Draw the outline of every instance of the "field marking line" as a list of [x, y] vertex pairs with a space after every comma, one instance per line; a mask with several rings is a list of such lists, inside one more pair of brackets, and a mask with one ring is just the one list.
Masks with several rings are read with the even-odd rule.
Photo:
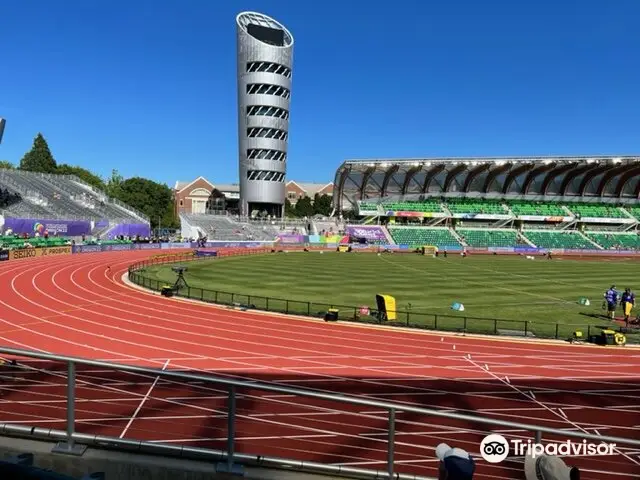
[[[541, 407], [547, 410], [555, 416], [560, 418], [567, 423], [571, 425], [578, 430], [582, 431], [584, 433], [591, 433], [577, 423], [572, 421], [566, 417], [557, 412], [552, 408], [522, 391], [519, 387], [512, 385], [504, 380], [504, 379], [493, 372], [484, 369], [471, 359], [467, 358], [466, 360], [482, 371], [490, 375], [495, 379], [512, 388], [530, 401], [532, 401]], [[637, 460], [621, 451], [617, 448], [614, 448], [615, 451], [637, 465], [640, 465], [640, 461]]]
[[[158, 381], [160, 380], [160, 376], [157, 376], [138, 406], [134, 413], [118, 438], [123, 438], [130, 427], [139, 413], [143, 406], [149, 398]], [[165, 363], [162, 368], [162, 371], [166, 370], [171, 360], [172, 359], [167, 359]]]

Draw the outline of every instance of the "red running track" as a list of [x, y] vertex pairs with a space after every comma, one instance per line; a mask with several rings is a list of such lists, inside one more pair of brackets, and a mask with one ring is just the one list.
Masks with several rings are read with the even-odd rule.
[[[158, 296], [129, 286], [122, 281], [128, 265], [153, 253], [140, 251], [91, 254], [0, 263], [0, 345], [139, 365], [204, 372], [364, 396], [576, 431], [636, 438], [640, 420], [640, 350], [487, 339], [388, 329], [238, 311]], [[223, 449], [226, 432], [226, 391], [199, 383], [183, 383], [86, 367], [78, 370], [76, 429], [82, 432]], [[386, 447], [386, 412], [327, 402], [247, 390], [238, 392], [237, 451], [377, 469], [385, 469]], [[479, 459], [479, 444], [487, 431], [482, 425], [397, 413], [396, 471], [427, 476], [436, 475], [435, 444], [444, 441], [466, 449], [478, 458], [477, 479], [523, 479], [522, 464], [516, 458], [493, 466]], [[0, 371], [0, 421], [63, 429], [65, 416], [65, 366], [31, 360], [23, 369]], [[612, 456], [570, 458], [583, 472], [582, 479], [623, 479], [640, 477], [640, 453], [619, 447]], [[525, 431], [495, 430], [509, 438], [529, 439]]]

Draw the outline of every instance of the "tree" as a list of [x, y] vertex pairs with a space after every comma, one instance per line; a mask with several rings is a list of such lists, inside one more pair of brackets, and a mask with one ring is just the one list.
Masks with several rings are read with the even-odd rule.
[[314, 214], [319, 214], [325, 216], [330, 216], [332, 209], [332, 198], [326, 194], [320, 195], [316, 193], [313, 204]]
[[114, 169], [111, 176], [108, 180], [106, 186], [106, 191], [109, 196], [119, 199], [122, 194], [122, 185], [125, 179], [120, 175], [118, 171]]
[[1, 162], [0, 160], [0, 169], [14, 169], [16, 168], [14, 164], [8, 161], [6, 161], [2, 160]]
[[[138, 177], [135, 177], [119, 182], [116, 197], [127, 205], [142, 212], [150, 218], [152, 228], [157, 228], [159, 223], [162, 227], [173, 228], [178, 227], [175, 216], [172, 190], [166, 185], [157, 183], [150, 180]], [[114, 176], [118, 178], [118, 174], [114, 171]]]
[[308, 217], [312, 216], [314, 211], [312, 203], [310, 198], [305, 196], [297, 201], [296, 206], [295, 204], [295, 209], [297, 216], [302, 217]]
[[57, 167], [56, 173], [66, 175], [75, 175], [86, 183], [95, 187], [103, 191], [108, 190], [104, 181], [100, 176], [96, 175], [88, 170], [77, 166], [73, 166], [65, 164], [62, 164]]
[[285, 217], [295, 217], [297, 216], [295, 208], [291, 203], [289, 199], [287, 197], [285, 200]]
[[44, 173], [56, 173], [56, 162], [52, 154], [46, 141], [41, 133], [38, 133], [34, 140], [31, 150], [25, 154], [20, 163], [20, 169], [28, 171]]

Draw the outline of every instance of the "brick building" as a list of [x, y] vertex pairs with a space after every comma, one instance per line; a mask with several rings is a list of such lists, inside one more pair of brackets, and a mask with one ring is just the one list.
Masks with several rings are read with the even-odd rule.
[[[237, 210], [239, 205], [239, 184], [214, 184], [202, 176], [190, 182], [177, 181], [174, 187], [174, 200], [176, 215], [180, 213], [205, 213], [228, 210], [233, 211]], [[333, 183], [320, 184], [316, 183], [296, 182], [291, 180], [286, 183], [286, 197], [293, 204], [306, 196], [313, 198], [317, 194], [321, 195], [326, 194], [332, 197], [333, 191]]]

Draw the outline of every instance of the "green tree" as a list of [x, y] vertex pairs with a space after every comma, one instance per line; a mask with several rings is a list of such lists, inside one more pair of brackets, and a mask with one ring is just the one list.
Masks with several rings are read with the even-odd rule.
[[322, 195], [316, 194], [314, 198], [313, 206], [314, 214], [319, 214], [325, 216], [330, 216], [332, 209], [332, 199], [329, 195], [325, 194]]
[[[173, 194], [172, 190], [166, 185], [162, 184], [143, 178], [138, 177], [135, 177], [119, 182], [117, 194], [117, 198], [126, 204], [146, 214], [150, 219], [152, 228], [157, 228], [159, 223], [162, 227], [173, 228], [178, 228], [178, 223], [176, 220], [174, 211]], [[116, 176], [118, 172], [114, 172]]]
[[77, 166], [73, 166], [65, 164], [62, 164], [57, 167], [56, 173], [66, 175], [75, 175], [86, 183], [95, 187], [103, 191], [106, 191], [106, 185], [103, 179], [99, 176], [81, 167]]
[[307, 216], [308, 217], [312, 216], [314, 211], [312, 203], [310, 198], [305, 196], [297, 201], [295, 207], [296, 215], [299, 217], [303, 217]]
[[295, 217], [297, 216], [295, 208], [291, 203], [289, 199], [287, 197], [285, 200], [285, 216], [288, 217]]
[[120, 175], [118, 171], [114, 169], [112, 172], [111, 176], [108, 180], [106, 186], [106, 191], [109, 196], [121, 200], [122, 192], [122, 185], [125, 179]]
[[0, 160], [0, 169], [14, 169], [16, 168], [14, 164], [8, 161], [6, 161], [2, 160], [1, 162]]
[[38, 133], [34, 140], [31, 150], [25, 154], [20, 163], [20, 169], [28, 171], [44, 173], [56, 173], [56, 162], [45, 139], [41, 133]]

